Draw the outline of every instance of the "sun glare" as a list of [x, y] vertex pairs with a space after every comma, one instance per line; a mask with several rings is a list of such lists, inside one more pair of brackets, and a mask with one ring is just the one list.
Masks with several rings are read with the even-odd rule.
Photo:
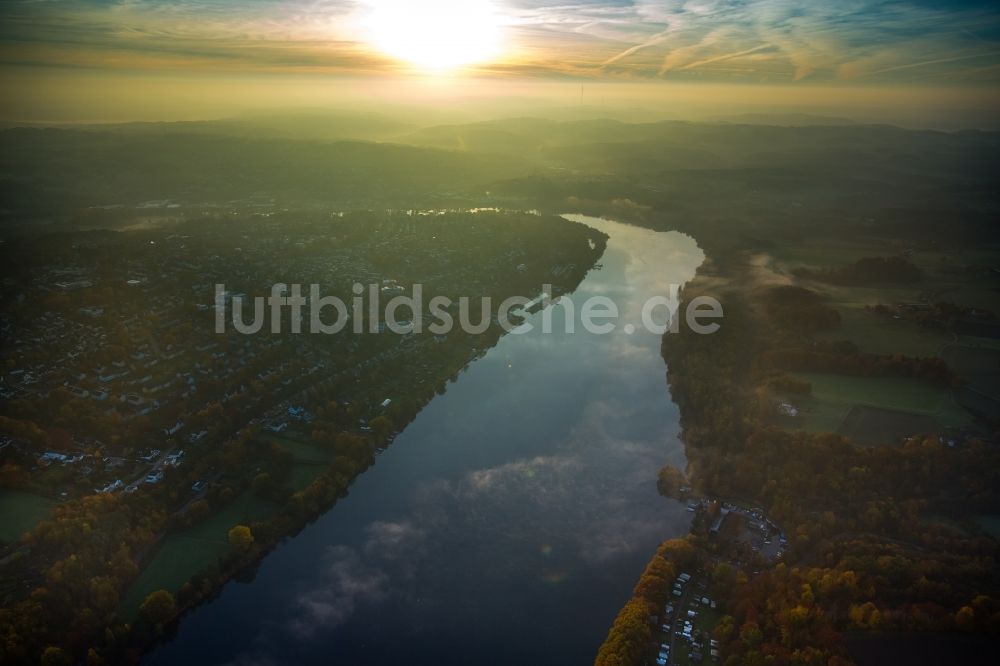
[[492, 3], [487, 0], [372, 0], [370, 10], [365, 20], [371, 43], [382, 53], [424, 69], [439, 71], [450, 70], [466, 65], [483, 62], [497, 55], [500, 49], [500, 18]]

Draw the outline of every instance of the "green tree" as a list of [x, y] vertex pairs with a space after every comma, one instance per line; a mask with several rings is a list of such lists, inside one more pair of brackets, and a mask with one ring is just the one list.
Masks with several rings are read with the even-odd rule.
[[393, 428], [393, 423], [391, 419], [383, 415], [373, 418], [369, 424], [373, 431], [381, 438], [387, 437], [391, 432]]
[[269, 498], [274, 489], [274, 483], [269, 473], [261, 472], [252, 480], [252, 489], [255, 495], [262, 498]]
[[176, 605], [174, 597], [170, 592], [162, 589], [154, 592], [148, 595], [140, 607], [140, 615], [151, 624], [158, 625], [168, 621], [176, 615]]
[[41, 666], [71, 666], [72, 660], [69, 654], [61, 648], [55, 647], [47, 647], [44, 651], [41, 658]]

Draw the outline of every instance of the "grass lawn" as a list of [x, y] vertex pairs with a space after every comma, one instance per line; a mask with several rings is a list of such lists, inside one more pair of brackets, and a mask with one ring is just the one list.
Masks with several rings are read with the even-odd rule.
[[0, 541], [5, 542], [17, 541], [26, 532], [31, 530], [42, 520], [47, 517], [55, 502], [47, 498], [25, 492], [4, 490], [0, 492], [0, 515], [2, 519], [0, 523]]
[[875, 446], [896, 443], [907, 437], [925, 434], [940, 434], [940, 426], [933, 416], [895, 410], [891, 410], [863, 405], [857, 405], [852, 408], [843, 421], [838, 432], [864, 445]]
[[293, 465], [289, 474], [287, 481], [287, 487], [296, 490], [301, 490], [305, 488], [323, 473], [327, 469], [325, 466], [313, 464], [298, 463]]
[[334, 454], [332, 447], [328, 447], [315, 444], [310, 441], [282, 435], [270, 433], [265, 436], [270, 440], [275, 442], [293, 455], [296, 461], [317, 461], [328, 462], [333, 460]]
[[279, 507], [272, 502], [256, 497], [252, 492], [247, 491], [220, 510], [185, 531], [178, 533], [178, 536], [227, 543], [228, 531], [237, 524], [245, 524], [268, 519], [278, 511]]
[[976, 517], [975, 520], [984, 530], [996, 539], [1000, 539], [1000, 515], [994, 514], [988, 514], [986, 515], [981, 515]]
[[890, 378], [866, 378], [814, 373], [795, 373], [795, 376], [811, 383], [813, 388], [811, 396], [789, 398], [799, 408], [799, 417], [783, 419], [783, 425], [814, 432], [837, 432], [851, 409], [857, 405], [866, 405], [883, 409], [909, 412], [932, 417], [942, 426], [969, 426], [972, 422], [972, 416], [953, 403], [949, 391], [918, 380]]
[[889, 316], [881, 315], [865, 310], [863, 306], [848, 304], [836, 304], [835, 306], [841, 316], [841, 323], [838, 328], [822, 333], [818, 337], [829, 340], [851, 340], [864, 352], [884, 355], [889, 354], [900, 354], [913, 357], [930, 357], [939, 355], [941, 348], [953, 338], [944, 331], [926, 329], [906, 320], [897, 320]]
[[143, 569], [122, 600], [120, 611], [125, 618], [134, 618], [140, 605], [151, 592], [162, 589], [176, 593], [179, 588], [196, 574], [214, 563], [229, 550], [228, 531], [237, 524], [246, 524], [266, 519], [275, 513], [279, 507], [273, 503], [258, 498], [250, 492], [246, 492], [228, 505], [199, 523], [184, 531], [167, 536], [153, 558]]
[[950, 367], [964, 379], [972, 387], [995, 398], [1000, 396], [1000, 349], [983, 347], [961, 346], [955, 345], [947, 348], [944, 352], [943, 357]]
[[197, 573], [217, 562], [220, 557], [226, 553], [229, 547], [225, 541], [196, 539], [177, 535], [167, 537], [152, 561], [144, 568], [137, 579], [129, 589], [121, 603], [120, 612], [127, 620], [136, 617], [139, 607], [149, 594], [160, 589], [165, 589], [174, 593]]

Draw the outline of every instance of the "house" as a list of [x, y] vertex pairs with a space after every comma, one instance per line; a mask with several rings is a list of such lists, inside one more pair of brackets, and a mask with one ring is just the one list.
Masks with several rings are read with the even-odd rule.
[[140, 456], [140, 459], [146, 462], [152, 462], [160, 455], [161, 451], [158, 449], [154, 449], [144, 456]]
[[785, 416], [794, 417], [798, 416], [798, 411], [796, 407], [791, 404], [787, 402], [781, 402], [778, 406], [778, 413]]
[[196, 433], [193, 433], [188, 436], [187, 441], [192, 444], [196, 443], [204, 438], [208, 434], [208, 430], [203, 430]]
[[164, 434], [169, 437], [176, 434], [185, 427], [183, 421], [177, 421], [174, 426], [170, 428], [164, 429]]

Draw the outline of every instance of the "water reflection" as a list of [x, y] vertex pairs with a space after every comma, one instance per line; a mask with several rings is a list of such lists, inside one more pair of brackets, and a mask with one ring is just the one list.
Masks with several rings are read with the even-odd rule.
[[[525, 664], [587, 664], [657, 542], [686, 531], [689, 513], [656, 495], [654, 474], [663, 463], [684, 464], [677, 437], [677, 414], [666, 389], [659, 337], [644, 331], [591, 335], [581, 329], [566, 335], [558, 306], [553, 314], [554, 333], [509, 335], [432, 402], [329, 514], [266, 559], [252, 584], [230, 584], [220, 598], [187, 617], [176, 640], [152, 654], [150, 663]], [[691, 278], [704, 257], [691, 238], [580, 216], [566, 216], [598, 228], [611, 236], [599, 271], [592, 271], [570, 299], [576, 304], [598, 293], [616, 300], [624, 322], [638, 322], [643, 301]]]

